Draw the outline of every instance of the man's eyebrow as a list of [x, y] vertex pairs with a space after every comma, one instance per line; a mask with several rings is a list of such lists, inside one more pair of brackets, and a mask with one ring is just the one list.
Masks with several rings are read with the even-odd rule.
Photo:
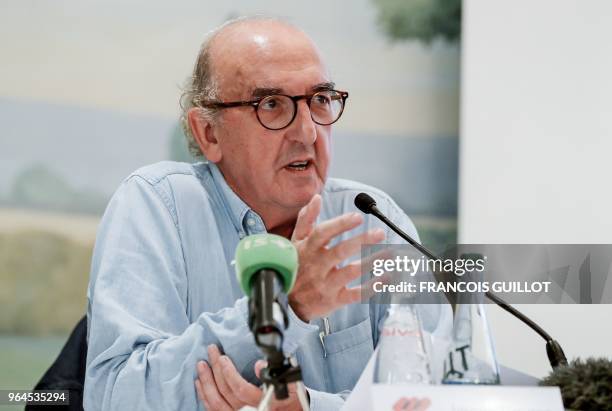
[[329, 90], [331, 90], [335, 88], [335, 83], [333, 82], [324, 82], [315, 85], [310, 89], [314, 92]]
[[[270, 95], [279, 94], [284, 94], [284, 90], [282, 88], [270, 87], [258, 87], [253, 90], [251, 94], [252, 98], [256, 99], [265, 97]], [[319, 83], [311, 87], [311, 92], [316, 92], [334, 89], [336, 83], [332, 82], [322, 82], [324, 83]]]
[[279, 88], [265, 87], [258, 87], [253, 90], [251, 94], [252, 97], [257, 99], [258, 98], [262, 98], [271, 95], [277, 94], [281, 94], [283, 93], [283, 89]]

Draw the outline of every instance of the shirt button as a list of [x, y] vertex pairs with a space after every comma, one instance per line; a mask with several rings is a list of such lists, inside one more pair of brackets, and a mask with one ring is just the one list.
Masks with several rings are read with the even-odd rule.
[[247, 220], [247, 224], [252, 227], [255, 225], [255, 220], [252, 218], [248, 218]]

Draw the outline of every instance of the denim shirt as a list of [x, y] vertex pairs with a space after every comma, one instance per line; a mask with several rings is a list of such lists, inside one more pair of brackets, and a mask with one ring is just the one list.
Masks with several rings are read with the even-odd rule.
[[[124, 180], [107, 207], [99, 227], [93, 256], [88, 294], [88, 346], [84, 401], [86, 410], [110, 409], [151, 410], [204, 409], [195, 392], [196, 362], [207, 359], [207, 345], [217, 344], [246, 379], [256, 383], [253, 367], [256, 360], [262, 358], [247, 324], [247, 301], [240, 289], [232, 264], [235, 249], [241, 237], [266, 231], [263, 220], [232, 191], [215, 164], [162, 162], [138, 170]], [[285, 332], [285, 351], [296, 356], [302, 368], [303, 380], [309, 392], [312, 410], [338, 410], [362, 372], [378, 340], [378, 327], [388, 308], [384, 305], [350, 304], [329, 315], [331, 333], [321, 339], [319, 334], [323, 327], [321, 318], [305, 324], [290, 308], [288, 313], [290, 325]], [[356, 210], [352, 202], [356, 194], [365, 190], [377, 200], [379, 209], [412, 236], [418, 237], [413, 223], [386, 194], [374, 188], [350, 181], [329, 178], [321, 194], [323, 201], [319, 222]], [[403, 243], [398, 237], [371, 216], [365, 216], [365, 223], [335, 239], [332, 244], [376, 227], [386, 228], [387, 243]], [[422, 313], [423, 327], [432, 331], [441, 325], [443, 307], [430, 304]]]

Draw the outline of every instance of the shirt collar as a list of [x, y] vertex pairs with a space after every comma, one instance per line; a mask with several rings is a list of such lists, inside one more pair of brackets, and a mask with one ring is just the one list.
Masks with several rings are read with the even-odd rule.
[[[263, 222], [259, 216], [237, 195], [227, 183], [223, 175], [215, 163], [208, 162], [214, 183], [217, 187], [225, 204], [226, 208], [230, 215], [232, 222], [242, 238], [245, 234], [251, 234], [255, 231], [262, 231], [255, 228], [263, 229]], [[252, 219], [251, 224], [247, 224], [247, 219]], [[254, 220], [258, 224], [253, 224]]]

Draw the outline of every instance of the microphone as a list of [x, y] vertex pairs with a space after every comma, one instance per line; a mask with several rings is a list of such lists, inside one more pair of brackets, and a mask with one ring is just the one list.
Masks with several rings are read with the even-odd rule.
[[579, 358], [572, 360], [567, 367], [561, 367], [554, 370], [538, 384], [542, 386], [548, 386], [559, 387], [562, 397], [565, 409], [579, 410], [610, 410], [612, 402], [612, 359], [603, 357], [597, 358], [590, 357], [583, 360]]
[[361, 211], [366, 214], [372, 214], [380, 220], [410, 244], [419, 250], [423, 254], [432, 259], [439, 259], [434, 254], [404, 232], [391, 221], [377, 208], [375, 200], [369, 195], [362, 192], [355, 197], [354, 202], [355, 206]]
[[[549, 361], [553, 369], [557, 368], [560, 365], [567, 365], [568, 363], [562, 348], [560, 344], [555, 340], [543, 329], [531, 319], [493, 293], [489, 291], [484, 294], [497, 305], [517, 318], [541, 336], [546, 342], [546, 350]], [[361, 211], [366, 214], [372, 214], [410, 244], [416, 248], [424, 255], [433, 260], [439, 260], [440, 258], [420, 244], [387, 218], [377, 207], [376, 202], [369, 194], [361, 192], [354, 199], [355, 206]]]
[[235, 269], [238, 281], [243, 291], [249, 298], [249, 312], [248, 323], [257, 344], [265, 354], [271, 366], [282, 364], [285, 358], [282, 350], [283, 336], [284, 331], [288, 326], [288, 320], [286, 312], [287, 304], [287, 295], [291, 290], [295, 282], [298, 265], [298, 254], [293, 244], [285, 238], [277, 235], [269, 234], [258, 234], [243, 238], [238, 244], [235, 254]]

